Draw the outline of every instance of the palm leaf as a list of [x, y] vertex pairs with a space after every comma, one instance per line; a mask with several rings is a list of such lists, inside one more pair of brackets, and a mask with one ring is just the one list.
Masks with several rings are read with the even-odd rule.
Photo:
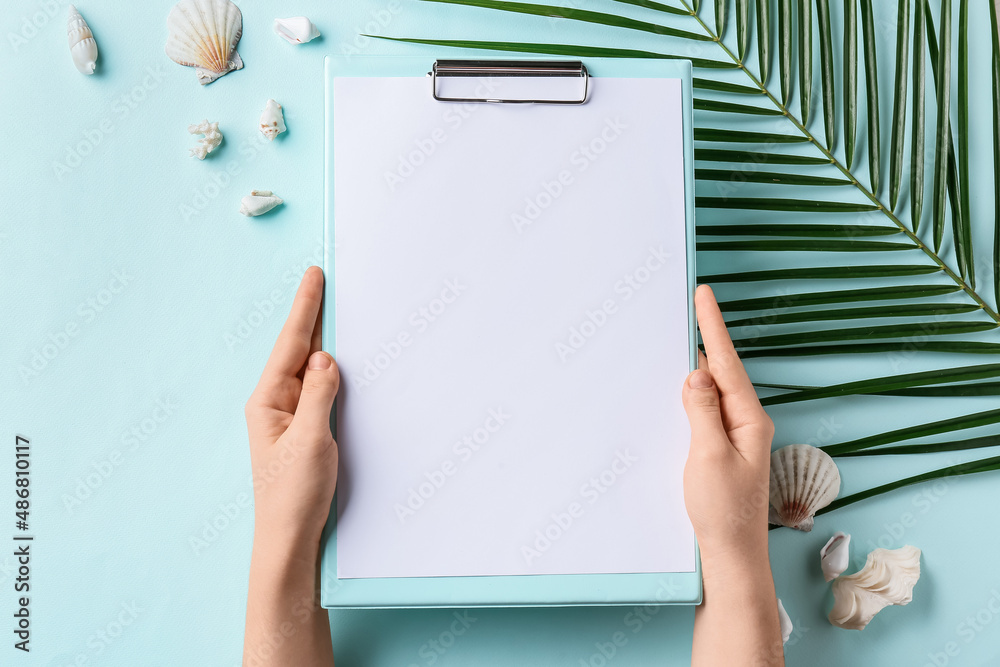
[[835, 147], [835, 128], [836, 120], [833, 65], [834, 65], [832, 36], [832, 30], [830, 21], [829, 0], [817, 0], [817, 13], [819, 33], [821, 76], [821, 82], [823, 98], [824, 124], [827, 145], [832, 151]]
[[[1000, 409], [981, 412], [890, 431], [876, 435], [866, 437], [835, 445], [821, 448], [833, 457], [875, 448], [882, 445], [895, 443], [913, 439], [926, 437], [1000, 423]], [[877, 454], [877, 449], [872, 451]]]
[[732, 341], [736, 349], [749, 348], [776, 347], [814, 343], [838, 342], [887, 338], [926, 336], [939, 336], [968, 333], [977, 333], [996, 329], [997, 323], [969, 321], [947, 321], [937, 323], [931, 328], [921, 323], [912, 324], [873, 325], [842, 329], [832, 329], [760, 336], [749, 338], [737, 338]]
[[727, 4], [728, 0], [715, 0], [716, 34], [720, 40], [724, 37], [727, 17]]
[[844, 22], [843, 73], [844, 87], [844, 113], [846, 164], [848, 169], [852, 168], [854, 156], [856, 136], [857, 108], [857, 8], [855, 0], [844, 0], [845, 15]]
[[959, 289], [952, 285], [921, 285], [911, 286], [898, 286], [793, 294], [782, 294], [770, 297], [725, 301], [721, 301], [719, 305], [722, 312], [750, 311], [757, 310], [769, 311], [778, 308], [798, 308], [803, 306], [824, 305], [879, 300], [913, 299], [931, 296], [939, 296], [955, 292]]
[[935, 370], [876, 378], [810, 389], [806, 389], [768, 397], [761, 400], [762, 405], [775, 405], [840, 396], [872, 394], [904, 388], [1000, 377], [1000, 364], [984, 365]]
[[792, 49], [792, 9], [791, 0], [778, 0], [778, 33], [779, 55], [779, 80], [782, 106], [787, 106], [790, 101], [792, 69], [791, 59]]
[[766, 86], [768, 79], [770, 63], [770, 13], [769, 0], [756, 0], [757, 40], [758, 50], [759, 77], [761, 84]]
[[877, 58], [876, 52], [874, 20], [872, 6], [872, 0], [860, 0], [862, 20], [862, 32], [865, 63], [865, 73], [867, 98], [866, 102], [867, 114], [868, 137], [869, 174], [872, 193], [877, 194], [879, 190], [880, 162], [880, 135]]
[[991, 457], [985, 459], [947, 467], [916, 475], [837, 499], [827, 506], [816, 512], [817, 516], [831, 512], [854, 503], [911, 485], [933, 480], [969, 474], [1000, 470], [1000, 457]]
[[803, 125], [808, 125], [811, 108], [811, 94], [813, 73], [812, 18], [812, 0], [799, 0], [798, 42], [799, 48], [799, 91], [801, 115], [801, 121]]
[[[732, 181], [736, 180], [750, 182], [796, 185], [835, 186], [850, 186], [851, 182], [845, 179], [786, 172], [750, 172], [740, 169], [714, 169], [698, 168], [696, 172], [696, 178], [703, 181], [717, 180], [722, 181]], [[895, 233], [900, 233], [897, 227], [884, 227]]]
[[499, 10], [531, 15], [564, 19], [646, 32], [658, 35], [669, 36], [698, 41], [712, 41], [711, 37], [645, 21], [638, 20], [607, 13], [559, 6], [514, 2], [505, 2], [501, 0], [423, 0], [423, 1]]
[[[859, 279], [925, 275], [940, 272], [939, 268], [917, 265], [897, 265], [876, 265], [853, 267], [849, 271], [843, 267], [825, 267], [782, 269], [755, 271], [744, 271], [722, 274], [701, 275], [700, 279], [704, 284], [757, 282], [766, 281], [793, 281], [855, 278]], [[956, 286], [952, 291], [961, 289]]]
[[912, 230], [917, 233], [921, 219], [924, 195], [925, 113], [925, 52], [924, 31], [926, 30], [925, 5], [921, 0], [916, 0], [913, 39], [913, 101], [912, 106], [913, 128], [911, 138], [911, 157], [910, 186]]
[[1000, 445], [1000, 436], [993, 435], [947, 442], [922, 443], [879, 448], [859, 451], [840, 455], [844, 457], [853, 457], [883, 455], [918, 454], [961, 451], [996, 446]]
[[[974, 382], [929, 386], [910, 387], [874, 392], [872, 394], [891, 396], [951, 397], [988, 396], [1000, 396], [1000, 382]], [[755, 386], [767, 388], [795, 391], [815, 389], [819, 387], [812, 386], [790, 385], [770, 383], [755, 383]], [[993, 437], [1000, 442], [1000, 436]]]
[[749, 6], [749, 0], [736, 0], [736, 18], [738, 51], [740, 62], [745, 62], [747, 48], [749, 37], [749, 25], [750, 21]]
[[747, 326], [771, 326], [781, 324], [858, 319], [910, 317], [928, 318], [937, 316], [972, 312], [978, 308], [972, 304], [919, 303], [909, 305], [879, 306], [787, 312], [758, 317], [727, 320], [727, 325], [732, 328]]
[[[738, 69], [738, 64], [681, 55], [667, 54], [641, 50], [562, 44], [540, 43], [515, 43], [475, 40], [455, 40], [387, 37], [368, 35], [362, 35], [368, 37], [377, 37], [388, 40], [408, 43], [459, 48], [565, 56], [581, 58], [629, 58], [690, 60], [695, 67], [711, 69]], [[443, 2], [447, 0], [422, 0], [429, 2]], [[802, 140], [793, 136], [793, 141], [797, 142]]]
[[935, 68], [937, 84], [937, 107], [939, 111], [935, 135], [935, 160], [933, 194], [933, 235], [935, 252], [939, 251], [943, 236], [946, 214], [946, 195], [948, 162], [945, 157], [949, 140], [950, 79], [951, 73], [950, 49], [951, 25], [951, 0], [942, 0], [941, 19], [941, 48], [935, 61]]
[[894, 211], [897, 205], [902, 176], [903, 152], [906, 117], [908, 62], [909, 0], [899, 0], [897, 22], [896, 53], [896, 62], [892, 128], [890, 150], [891, 157], [890, 166], [890, 206]]
[[[899, 341], [872, 343], [852, 343], [833, 345], [815, 345], [803, 346], [789, 345], [785, 347], [741, 350], [740, 355], [743, 359], [758, 358], [771, 358], [813, 356], [899, 353], [912, 354], [916, 346], [912, 341]], [[1000, 353], [1000, 344], [971, 341], [925, 341], [920, 342], [919, 350], [928, 353], [996, 355]]]
[[1000, 307], [1000, 27], [997, 16], [997, 5], [995, 1], [990, 1], [992, 83], [993, 119], [994, 192], [994, 215], [995, 219], [994, 234], [993, 269], [994, 287], [994, 303]]

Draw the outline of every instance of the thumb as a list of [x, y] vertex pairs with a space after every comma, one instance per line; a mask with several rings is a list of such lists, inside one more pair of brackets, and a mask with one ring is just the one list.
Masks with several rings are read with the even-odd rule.
[[317, 351], [310, 356], [302, 381], [302, 389], [293, 421], [297, 428], [309, 433], [320, 433], [325, 434], [329, 432], [329, 421], [334, 399], [339, 389], [340, 379], [339, 370], [332, 356], [322, 351]]
[[706, 370], [700, 369], [692, 372], [685, 381], [682, 394], [683, 403], [688, 416], [692, 434], [692, 443], [728, 443], [728, 435], [723, 424], [721, 412], [719, 394], [711, 374]]

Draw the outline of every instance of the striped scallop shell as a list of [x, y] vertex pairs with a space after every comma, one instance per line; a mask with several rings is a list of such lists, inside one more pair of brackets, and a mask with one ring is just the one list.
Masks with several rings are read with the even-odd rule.
[[238, 7], [229, 0], [182, 0], [171, 10], [167, 20], [169, 34], [165, 50], [168, 56], [179, 64], [196, 68], [196, 73], [201, 84], [208, 84], [229, 72], [244, 67], [236, 48], [242, 34], [242, 14]]
[[838, 495], [840, 488], [840, 473], [832, 458], [820, 449], [807, 445], [789, 445], [773, 452], [771, 456], [769, 497], [771, 506], [769, 516], [769, 522], [809, 532], [813, 526], [813, 517], [818, 510], [830, 504]]

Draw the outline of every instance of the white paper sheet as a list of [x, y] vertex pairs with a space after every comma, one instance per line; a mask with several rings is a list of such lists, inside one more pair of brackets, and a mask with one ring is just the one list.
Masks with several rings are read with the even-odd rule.
[[336, 422], [342, 463], [338, 490], [337, 561], [340, 578], [605, 573], [686, 572], [695, 570], [694, 537], [683, 504], [681, 477], [690, 436], [679, 396], [689, 360], [680, 81], [665, 79], [593, 79], [591, 101], [580, 107], [435, 103], [426, 78], [334, 78], [333, 124], [335, 347], [343, 378]]

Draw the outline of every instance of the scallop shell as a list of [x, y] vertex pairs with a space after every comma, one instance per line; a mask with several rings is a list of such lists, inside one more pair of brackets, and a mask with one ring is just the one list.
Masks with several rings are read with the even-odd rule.
[[242, 34], [242, 14], [238, 7], [229, 0], [182, 0], [173, 7], [167, 19], [169, 34], [165, 50], [168, 56], [179, 64], [196, 68], [196, 73], [200, 83], [205, 85], [228, 73], [244, 66], [236, 48]]
[[840, 491], [840, 476], [838, 468], [830, 456], [818, 448], [807, 445], [790, 445], [774, 451], [771, 456], [769, 493], [770, 503], [769, 522], [808, 532], [812, 529], [815, 512], [833, 502]]
[[290, 43], [298, 45], [308, 42], [320, 36], [320, 32], [312, 22], [306, 17], [292, 17], [282, 19], [277, 17], [274, 21], [274, 32]]
[[850, 545], [851, 536], [842, 532], [836, 532], [820, 551], [822, 571], [827, 582], [831, 581], [839, 576], [847, 569], [849, 563]]
[[80, 72], [87, 75], [93, 74], [96, 68], [96, 61], [98, 57], [98, 47], [91, 30], [86, 21], [74, 6], [70, 4], [67, 27], [69, 48], [75, 65]]
[[890, 605], [907, 605], [912, 599], [912, 591], [920, 576], [920, 549], [909, 545], [893, 550], [878, 548], [868, 555], [865, 566], [855, 574], [838, 578], [833, 585], [835, 603], [828, 617], [831, 623], [839, 628], [863, 630], [878, 612]]
[[282, 106], [272, 99], [269, 99], [261, 116], [259, 123], [261, 133], [271, 141], [279, 134], [286, 131], [286, 127], [283, 117]]
[[259, 216], [282, 204], [284, 200], [274, 195], [270, 190], [253, 190], [250, 196], [242, 197], [241, 204], [240, 213], [249, 217]]

